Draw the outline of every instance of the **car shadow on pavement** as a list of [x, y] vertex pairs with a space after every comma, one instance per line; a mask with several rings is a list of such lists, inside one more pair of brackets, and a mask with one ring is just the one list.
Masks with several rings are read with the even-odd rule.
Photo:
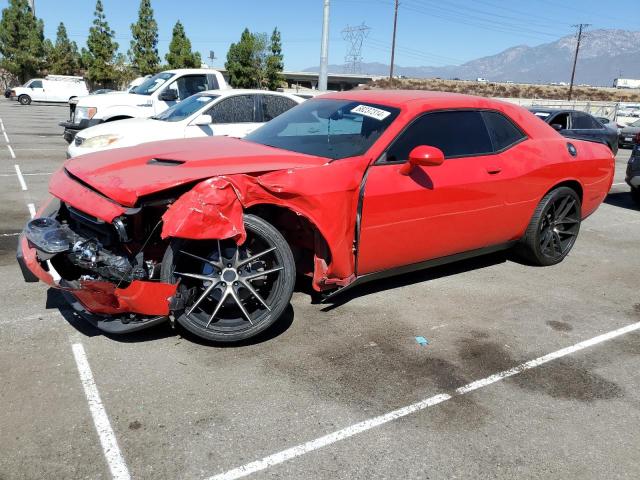
[[508, 260], [522, 263], [520, 260], [516, 259], [510, 251], [502, 251], [452, 263], [445, 265], [425, 269], [414, 272], [377, 280], [357, 286], [327, 301], [327, 306], [322, 309], [323, 312], [327, 312], [347, 303], [351, 300], [355, 298], [377, 293], [383, 291], [402, 287], [462, 273], [504, 263]]
[[621, 192], [611, 193], [605, 198], [604, 203], [614, 206], [627, 209], [639, 211], [640, 210], [640, 206], [634, 202], [629, 191], [625, 192]]
[[263, 332], [248, 340], [230, 344], [208, 341], [202, 339], [187, 331], [176, 322], [175, 329], [168, 321], [144, 330], [118, 335], [104, 332], [85, 320], [69, 305], [60, 291], [54, 288], [47, 289], [46, 309], [57, 309], [67, 322], [81, 334], [87, 337], [102, 336], [121, 343], [135, 343], [148, 342], [176, 336], [184, 338], [191, 342], [206, 346], [223, 347], [240, 347], [258, 344], [272, 339], [284, 333], [293, 324], [294, 312], [290, 303], [282, 315], [273, 325]]

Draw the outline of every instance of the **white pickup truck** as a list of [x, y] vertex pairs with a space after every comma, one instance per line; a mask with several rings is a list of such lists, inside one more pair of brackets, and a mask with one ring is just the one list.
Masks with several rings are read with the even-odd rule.
[[90, 95], [78, 98], [76, 102], [70, 102], [70, 120], [59, 124], [65, 128], [64, 135], [65, 140], [70, 143], [80, 130], [105, 122], [129, 118], [147, 118], [158, 114], [170, 107], [194, 94], [208, 90], [229, 89], [228, 85], [219, 71], [211, 69], [177, 69], [162, 72], [148, 78], [131, 93], [115, 92], [98, 95]]

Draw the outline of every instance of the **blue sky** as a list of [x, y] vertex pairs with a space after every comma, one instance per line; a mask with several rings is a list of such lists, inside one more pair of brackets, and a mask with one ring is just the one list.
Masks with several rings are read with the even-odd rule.
[[[590, 23], [596, 28], [639, 29], [634, 23], [638, 13], [638, 0], [617, 0], [613, 9], [601, 0], [529, 0], [516, 2], [512, 0], [402, 0], [399, 12], [396, 63], [405, 66], [457, 64], [483, 56], [490, 55], [519, 44], [535, 45], [552, 41], [573, 31], [571, 24]], [[211, 49], [219, 59], [213, 62], [215, 66], [223, 65], [229, 44], [237, 40], [245, 27], [256, 32], [270, 32], [276, 25], [282, 32], [286, 70], [297, 70], [318, 64], [321, 32], [322, 0], [236, 1], [198, 0], [153, 0], [152, 4], [159, 27], [159, 49], [162, 56], [166, 53], [173, 25], [178, 18], [183, 23], [195, 49], [206, 57]], [[389, 62], [392, 26], [393, 0], [331, 0], [330, 63], [343, 64], [347, 46], [340, 32], [348, 25], [367, 24], [371, 29], [362, 51], [364, 61]], [[71, 37], [80, 46], [84, 45], [93, 16], [95, 0], [36, 0], [36, 14], [45, 21], [45, 36], [54, 39], [58, 22], [64, 22]], [[137, 18], [139, 0], [103, 0], [108, 21], [115, 31], [121, 51], [127, 52], [130, 40], [130, 26]], [[0, 0], [0, 8], [7, 6], [7, 0]]]

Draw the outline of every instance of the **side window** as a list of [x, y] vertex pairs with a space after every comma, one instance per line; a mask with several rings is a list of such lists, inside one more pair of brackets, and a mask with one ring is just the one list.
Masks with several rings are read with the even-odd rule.
[[180, 78], [173, 83], [170, 87], [178, 90], [178, 96], [180, 100], [183, 100], [194, 94], [202, 92], [207, 90], [207, 75], [188, 75]]
[[515, 126], [513, 122], [501, 113], [490, 111], [485, 111], [481, 113], [483, 116], [493, 143], [493, 147], [494, 151], [501, 151], [522, 140], [525, 136], [521, 130]]
[[43, 88], [43, 85], [41, 80], [35, 80], [37, 81], [33, 81], [29, 86], [32, 88]]
[[449, 111], [429, 113], [424, 115], [412, 123], [394, 142], [387, 152], [386, 162], [406, 161], [412, 149], [423, 144], [436, 147], [443, 151], [445, 158], [480, 155], [493, 152], [491, 140], [480, 112], [476, 111]]
[[207, 113], [212, 116], [213, 124], [241, 123], [250, 123], [255, 122], [255, 104], [253, 95], [237, 95], [222, 100], [211, 108]]
[[599, 129], [603, 127], [595, 121], [591, 116], [585, 113], [581, 112], [572, 112], [572, 129]]
[[564, 130], [569, 128], [569, 113], [562, 113], [558, 114], [550, 120], [547, 122], [551, 125], [552, 125], [556, 124], [561, 126], [560, 130]]
[[297, 105], [297, 103], [291, 99], [283, 96], [275, 95], [262, 95], [263, 115], [263, 121], [267, 122]]

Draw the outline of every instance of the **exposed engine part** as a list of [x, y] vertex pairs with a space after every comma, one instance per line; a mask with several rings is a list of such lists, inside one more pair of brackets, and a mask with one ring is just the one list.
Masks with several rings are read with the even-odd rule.
[[48, 217], [35, 219], [27, 224], [26, 233], [28, 240], [38, 249], [38, 259], [47, 260], [56, 255], [65, 255], [72, 264], [82, 269], [97, 273], [100, 277], [118, 282], [123, 281], [127, 282], [149, 278], [146, 266], [141, 257], [140, 263], [134, 265], [127, 257], [115, 254], [104, 248], [100, 242], [95, 238], [88, 239], [81, 236], [72, 231], [67, 224], [62, 224], [56, 220]]

